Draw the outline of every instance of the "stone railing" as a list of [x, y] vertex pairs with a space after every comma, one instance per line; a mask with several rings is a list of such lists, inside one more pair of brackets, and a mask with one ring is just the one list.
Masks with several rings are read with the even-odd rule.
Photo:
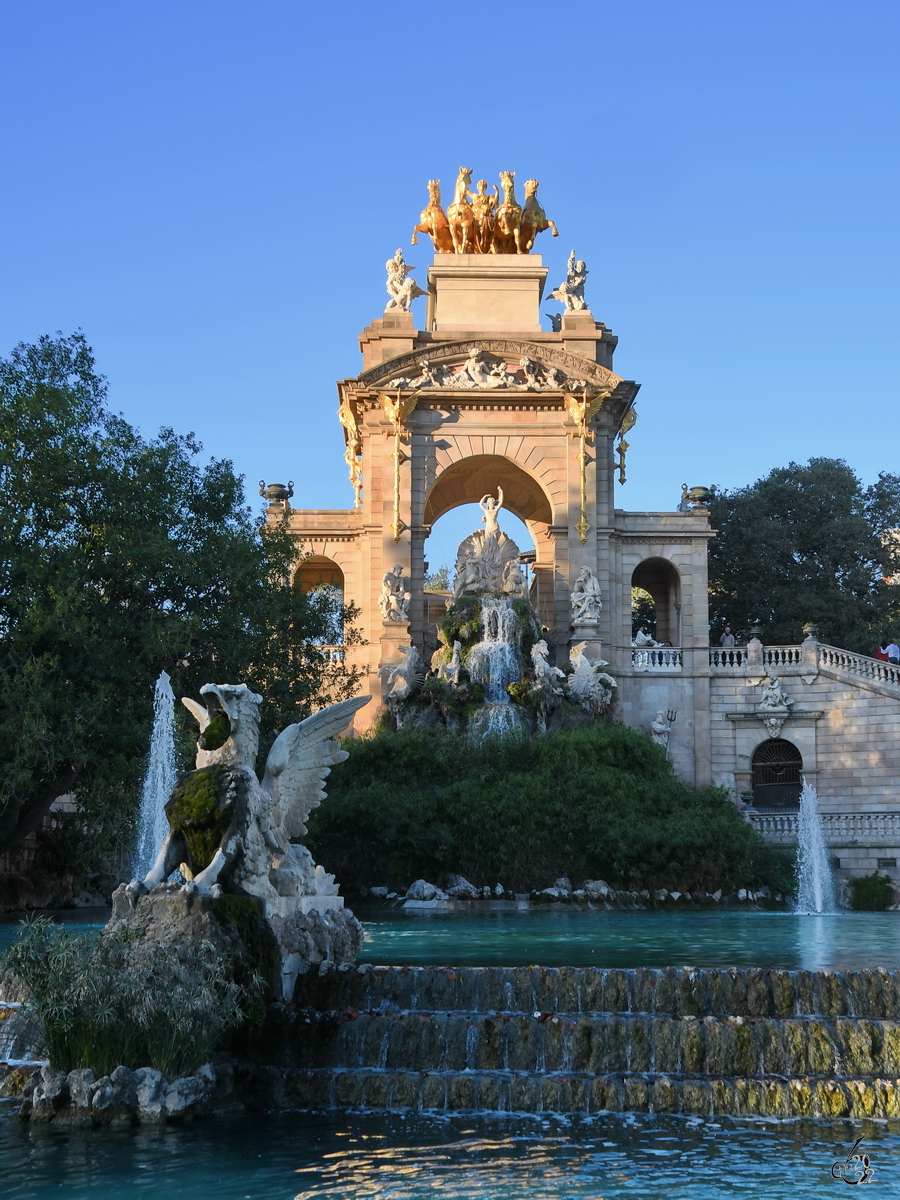
[[824, 644], [818, 644], [818, 660], [819, 666], [851, 678], [864, 679], [877, 683], [900, 687], [900, 667], [889, 663]]
[[788, 667], [800, 666], [802, 656], [802, 650], [800, 645], [791, 645], [787, 646], [763, 646], [763, 662], [766, 668], [779, 670]]
[[648, 648], [632, 648], [631, 653], [632, 665], [638, 669], [681, 671], [683, 664], [683, 652], [680, 648], [664, 647]]
[[[900, 846], [900, 812], [822, 813], [823, 830], [826, 843], [830, 848], [877, 845]], [[761, 812], [752, 810], [746, 814], [751, 824], [765, 840], [779, 844], [796, 842], [799, 816], [798, 812]]]
[[746, 646], [737, 646], [733, 647], [711, 648], [709, 654], [709, 663], [712, 670], [726, 670], [735, 669], [744, 671], [748, 664], [748, 651]]
[[320, 658], [329, 665], [342, 665], [345, 661], [346, 646], [342, 645], [308, 645], [303, 648], [302, 653], [306, 661], [314, 661]]

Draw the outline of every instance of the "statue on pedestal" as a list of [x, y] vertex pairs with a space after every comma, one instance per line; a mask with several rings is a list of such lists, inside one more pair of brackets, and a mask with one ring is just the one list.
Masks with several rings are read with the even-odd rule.
[[425, 290], [421, 289], [409, 273], [415, 269], [405, 263], [401, 249], [399, 247], [394, 256], [386, 262], [387, 277], [386, 286], [389, 298], [384, 312], [395, 311], [407, 313], [411, 311], [411, 303], [413, 299], [428, 294]]
[[403, 568], [401, 564], [397, 564], [383, 575], [379, 606], [381, 610], [384, 623], [409, 621], [409, 605], [411, 598], [411, 593], [406, 587], [406, 582], [403, 576]]
[[568, 678], [568, 697], [590, 712], [597, 714], [609, 707], [613, 692], [617, 685], [614, 679], [602, 669], [609, 664], [604, 660], [590, 661], [585, 654], [587, 643], [583, 641], [574, 645], [570, 651], [570, 663], [573, 669]]
[[584, 295], [584, 289], [588, 272], [583, 260], [576, 261], [573, 249], [568, 260], [567, 279], [550, 293], [550, 297], [564, 304], [566, 312], [587, 311], [588, 307]]
[[580, 571], [570, 596], [572, 611], [572, 621], [573, 625], [599, 622], [602, 605], [600, 584], [591, 569], [586, 566]]

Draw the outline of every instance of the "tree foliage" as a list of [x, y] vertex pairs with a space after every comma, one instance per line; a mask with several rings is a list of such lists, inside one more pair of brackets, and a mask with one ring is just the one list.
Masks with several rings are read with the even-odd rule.
[[590, 878], [633, 889], [665, 887], [689, 892], [768, 885], [776, 891], [792, 890], [791, 872], [747, 824], [721, 789], [692, 789], [677, 778], [663, 751], [647, 736], [621, 725], [598, 723], [590, 727], [527, 739], [491, 740], [480, 746], [436, 730], [389, 732], [345, 743], [350, 758], [331, 771], [328, 800], [310, 816], [308, 843], [316, 858], [348, 886], [405, 886], [420, 876], [438, 883], [457, 872], [479, 886], [498, 883], [517, 890], [542, 889], [564, 874], [574, 882]]
[[18, 346], [0, 365], [0, 484], [5, 501], [0, 516], [0, 753], [4, 766], [0, 787], [0, 853], [37, 826], [55, 797], [74, 789], [97, 851], [128, 841], [149, 735], [154, 681], [162, 668], [171, 674], [176, 694], [194, 694], [207, 681], [244, 681], [264, 695], [262, 748], [279, 728], [306, 715], [314, 702], [341, 697], [353, 689], [354, 678], [316, 652], [314, 643], [333, 641], [335, 612], [329, 596], [304, 596], [290, 579], [300, 546], [285, 525], [261, 526], [244, 502], [242, 483], [227, 460], [198, 465], [199, 442], [168, 429], [148, 441], [106, 407], [106, 386], [81, 333]]
[[762, 626], [762, 641], [771, 644], [794, 644], [802, 639], [802, 627], [807, 621], [818, 625], [820, 640], [865, 654], [874, 654], [882, 635], [894, 627], [900, 613], [900, 588], [886, 581], [900, 570], [900, 546], [889, 533], [900, 525], [900, 476], [881, 473], [877, 482], [866, 488], [844, 460], [812, 457], [806, 465], [790, 463], [745, 488], [718, 492], [710, 503], [711, 523], [719, 532], [709, 549], [710, 607], [713, 641], [728, 622], [740, 640], [746, 640], [752, 625]]

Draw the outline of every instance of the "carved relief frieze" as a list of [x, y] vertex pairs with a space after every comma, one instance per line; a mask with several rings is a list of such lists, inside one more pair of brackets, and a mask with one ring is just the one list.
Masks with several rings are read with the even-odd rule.
[[[564, 370], [573, 379], [563, 378], [548, 384], [529, 382], [528, 372], [524, 367], [515, 373], [522, 376], [505, 385], [525, 390], [547, 386], [560, 388], [566, 384], [581, 386], [588, 382], [613, 391], [623, 379], [606, 368], [580, 356], [549, 345], [520, 340], [497, 338], [487, 338], [440, 344], [395, 357], [364, 372], [359, 377], [358, 382], [362, 387], [383, 385], [386, 381], [406, 377], [411, 378], [421, 376], [423, 360], [434, 367], [451, 360], [460, 360], [479, 352], [508, 360], [508, 366], [519, 367], [523, 358], [549, 369], [546, 375], [551, 376], [554, 368]], [[448, 382], [446, 372], [434, 371], [435, 380], [430, 387], [454, 387], [459, 385]]]

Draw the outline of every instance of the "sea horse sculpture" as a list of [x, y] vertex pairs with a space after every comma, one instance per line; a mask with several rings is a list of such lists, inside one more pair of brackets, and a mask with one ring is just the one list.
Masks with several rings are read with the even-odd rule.
[[441, 205], [440, 181], [436, 180], [428, 181], [429, 204], [420, 216], [420, 223], [414, 227], [411, 244], [417, 244], [419, 232], [427, 234], [431, 237], [436, 253], [453, 253], [454, 245], [449, 223]]

